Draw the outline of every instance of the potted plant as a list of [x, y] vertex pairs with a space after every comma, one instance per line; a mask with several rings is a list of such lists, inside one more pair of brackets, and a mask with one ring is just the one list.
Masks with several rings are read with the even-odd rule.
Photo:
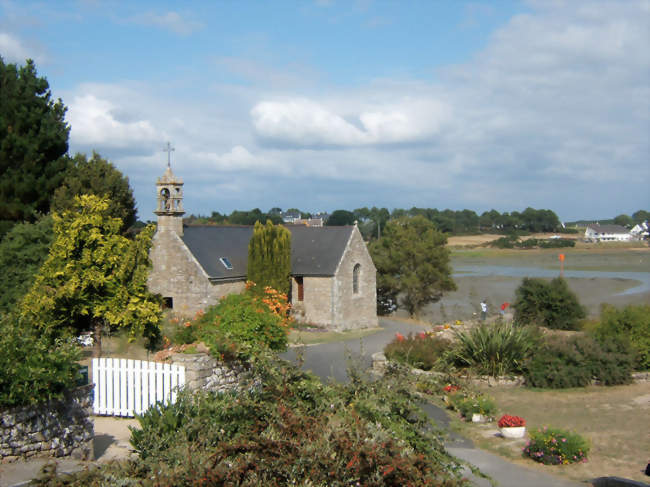
[[504, 438], [523, 438], [525, 434], [525, 420], [518, 416], [512, 416], [506, 414], [501, 417], [498, 422], [498, 426], [501, 434]]
[[478, 395], [476, 396], [467, 398], [459, 405], [459, 409], [462, 416], [474, 422], [488, 422], [492, 416], [496, 411], [496, 406], [493, 400], [486, 396]]

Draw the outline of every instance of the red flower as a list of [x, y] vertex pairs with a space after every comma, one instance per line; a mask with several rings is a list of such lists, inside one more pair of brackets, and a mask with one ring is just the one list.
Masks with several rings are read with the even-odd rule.
[[518, 416], [512, 416], [506, 414], [501, 417], [498, 422], [498, 426], [501, 428], [508, 427], [520, 427], [525, 426], [526, 423], [524, 419]]
[[403, 342], [405, 339], [404, 335], [396, 331], [395, 338], [398, 342]]
[[427, 335], [426, 334], [425, 332], [422, 332], [418, 333], [419, 338], [424, 339], [425, 339]]
[[461, 388], [459, 386], [455, 385], [447, 384], [449, 385], [445, 386], [443, 390], [448, 393], [452, 393], [457, 391]]

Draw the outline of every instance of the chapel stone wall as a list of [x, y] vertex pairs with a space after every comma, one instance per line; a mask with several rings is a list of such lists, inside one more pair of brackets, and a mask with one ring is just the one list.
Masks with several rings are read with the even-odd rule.
[[332, 301], [332, 295], [333, 277], [313, 277], [303, 276], [304, 301], [298, 301], [298, 287], [295, 279], [292, 279], [292, 306], [294, 310], [294, 315], [297, 320], [328, 328], [332, 328], [333, 324]]
[[[334, 310], [334, 325], [337, 330], [344, 330], [377, 327], [378, 323], [376, 308], [376, 269], [368, 252], [359, 230], [355, 227], [345, 250], [335, 277], [333, 306]], [[354, 267], [358, 264], [360, 265], [358, 277], [358, 292], [354, 294], [353, 283]]]
[[150, 291], [172, 299], [174, 312], [186, 316], [190, 316], [218, 302], [221, 297], [229, 294], [241, 292], [244, 288], [244, 281], [239, 281], [215, 284], [210, 283], [207, 275], [180, 237], [174, 231], [158, 230], [154, 236], [150, 253], [152, 264], [148, 279], [148, 286]]

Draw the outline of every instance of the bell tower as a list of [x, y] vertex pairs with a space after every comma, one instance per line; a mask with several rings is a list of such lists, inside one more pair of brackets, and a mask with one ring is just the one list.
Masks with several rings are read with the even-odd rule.
[[167, 146], [164, 150], [168, 153], [168, 164], [164, 174], [158, 178], [156, 183], [157, 195], [157, 208], [154, 212], [158, 217], [158, 224], [157, 231], [175, 231], [179, 236], [183, 236], [183, 221], [182, 217], [185, 213], [183, 207], [183, 183], [182, 179], [176, 177], [171, 170], [170, 160], [171, 152], [174, 150], [168, 141]]

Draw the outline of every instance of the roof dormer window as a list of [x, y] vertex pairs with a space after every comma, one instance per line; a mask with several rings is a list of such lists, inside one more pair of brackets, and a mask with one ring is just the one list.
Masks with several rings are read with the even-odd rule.
[[227, 257], [223, 257], [219, 258], [219, 260], [224, 267], [228, 270], [232, 270], [233, 268], [233, 267], [231, 263]]

